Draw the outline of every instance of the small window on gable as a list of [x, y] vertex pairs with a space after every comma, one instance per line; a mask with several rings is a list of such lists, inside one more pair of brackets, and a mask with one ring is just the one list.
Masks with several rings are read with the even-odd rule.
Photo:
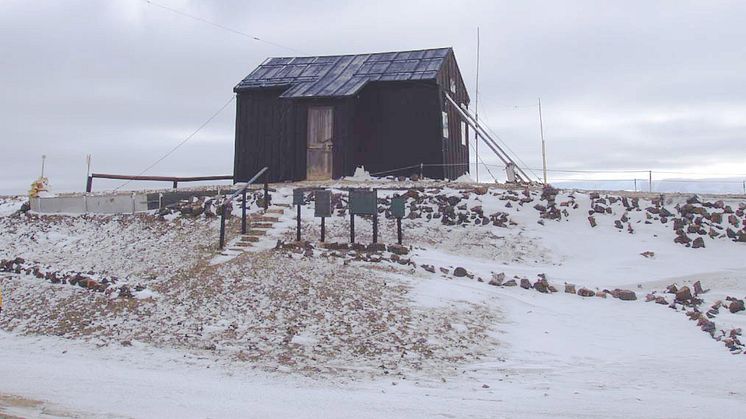
[[465, 122], [461, 120], [461, 142], [462, 146], [466, 146], [467, 144], [467, 134], [468, 136], [467, 126]]
[[456, 83], [454, 78], [450, 78], [450, 90], [452, 93], [456, 93]]
[[443, 138], [449, 138], [449, 132], [448, 117], [448, 113], [446, 112], [442, 112], [443, 130]]

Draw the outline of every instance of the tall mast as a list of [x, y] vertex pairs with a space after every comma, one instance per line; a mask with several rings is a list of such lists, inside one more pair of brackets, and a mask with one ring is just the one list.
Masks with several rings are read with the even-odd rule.
[[[475, 97], [475, 118], [478, 123], [478, 110], [479, 88], [479, 76], [480, 54], [480, 44], [479, 27], [477, 27], [477, 51], [476, 74]], [[475, 145], [475, 152], [476, 182], [479, 183], [479, 139], [477, 133], [475, 129], [474, 135]]]
[[541, 143], [542, 150], [543, 172], [543, 178], [544, 184], [547, 184], [547, 172], [546, 153], [545, 142], [543, 130], [543, 123], [541, 103], [541, 99], [539, 97], [538, 102], [538, 107], [540, 123], [540, 127]]

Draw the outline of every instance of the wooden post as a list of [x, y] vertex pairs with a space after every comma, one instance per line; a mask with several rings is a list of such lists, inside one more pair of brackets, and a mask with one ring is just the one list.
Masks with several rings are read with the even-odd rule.
[[378, 235], [378, 220], [377, 213], [376, 213], [374, 214], [373, 215], [373, 243], [377, 243]]
[[398, 217], [396, 218], [397, 222], [397, 240], [399, 245], [403, 244], [402, 243], [402, 234], [401, 221], [401, 217]]
[[325, 242], [325, 217], [321, 217], [321, 242]]
[[87, 193], [91, 193], [92, 189], [92, 187], [93, 177], [89, 175], [87, 178], [86, 191]]
[[178, 183], [178, 181], [177, 180], [173, 180], [173, 189], [177, 189]]
[[242, 219], [241, 230], [242, 234], [246, 234], [247, 232], [247, 224], [246, 203], [246, 192], [245, 188], [242, 194]]
[[421, 163], [420, 166], [420, 180], [422, 180], [424, 178], [423, 173], [424, 163]]
[[296, 241], [300, 242], [301, 240], [301, 205], [297, 205], [297, 214], [296, 218], [297, 222], [296, 231]]
[[652, 192], [652, 171], [649, 171], [649, 192]]
[[350, 243], [355, 243], [355, 236], [354, 219], [354, 215], [351, 211], [350, 216]]
[[219, 248], [222, 250], [224, 248], [225, 238], [225, 219], [226, 207], [225, 203], [224, 203], [221, 208], [220, 232], [219, 244]]

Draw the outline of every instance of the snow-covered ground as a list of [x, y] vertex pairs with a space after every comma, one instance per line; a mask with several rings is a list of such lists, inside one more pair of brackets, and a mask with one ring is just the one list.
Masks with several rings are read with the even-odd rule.
[[[148, 291], [135, 300], [47, 281], [28, 274], [0, 273], [4, 307], [0, 322], [0, 414], [23, 416], [223, 417], [705, 417], [724, 414], [736, 417], [746, 415], [746, 392], [741, 375], [746, 357], [741, 351], [731, 351], [686, 317], [691, 308], [645, 302], [645, 295], [653, 292], [673, 303], [673, 294], [664, 293], [666, 286], [703, 284], [703, 313], [717, 300], [746, 297], [746, 244], [725, 237], [725, 230], [742, 230], [744, 201], [730, 197], [707, 212], [726, 214], [722, 222], [700, 220], [711, 235], [688, 234], [705, 239], [703, 249], [674, 244], [673, 215], [665, 223], [645, 208], [685, 206], [688, 196], [670, 195], [655, 205], [656, 195], [635, 194], [639, 206], [629, 209], [612, 195], [565, 191], [556, 196], [557, 208], [567, 210], [559, 219], [542, 218], [540, 189], [528, 194], [496, 188], [476, 193], [472, 184], [430, 185], [408, 201], [408, 218], [403, 221], [408, 263], [398, 263], [389, 251], [377, 252], [383, 262], [362, 261], [358, 251], [327, 251], [317, 244], [319, 226], [310, 201], [303, 211], [304, 239], [313, 242], [306, 251], [274, 250], [269, 244], [213, 265], [217, 220], [203, 216], [159, 218], [151, 215], [100, 217], [11, 217], [8, 209], [0, 219], [0, 259], [22, 258], [45, 269], [88, 272], [92, 275], [115, 275]], [[502, 272], [506, 280], [528, 278], [533, 284], [541, 273], [560, 292], [545, 294], [526, 288], [488, 285], [493, 276]], [[598, 291], [619, 288], [635, 291], [636, 301], [580, 296], [563, 292], [565, 282]], [[746, 311], [732, 313], [722, 307], [713, 318], [717, 337], [738, 328], [746, 329]], [[264, 243], [294, 239], [294, 210], [286, 210]], [[349, 214], [339, 214], [327, 220], [327, 242], [348, 242]], [[460, 197], [450, 207], [469, 221], [448, 225], [434, 217], [447, 197]], [[394, 220], [379, 215], [380, 243], [395, 243]], [[359, 179], [358, 184], [406, 188], [402, 190], [379, 190], [379, 199], [405, 192], [413, 184], [383, 183]], [[356, 217], [357, 241], [369, 244], [372, 233], [370, 220]], [[279, 184], [272, 203], [291, 203], [292, 187]], [[499, 211], [506, 216], [494, 226], [489, 216]], [[338, 194], [355, 181], [332, 184]], [[469, 276], [454, 276], [456, 267], [464, 268]], [[728, 213], [738, 218], [738, 227], [727, 220]], [[235, 218], [229, 228], [234, 237], [238, 228]], [[0, 202], [0, 209], [21, 203]], [[490, 222], [478, 222], [480, 210]], [[597, 225], [589, 225], [590, 210]]]

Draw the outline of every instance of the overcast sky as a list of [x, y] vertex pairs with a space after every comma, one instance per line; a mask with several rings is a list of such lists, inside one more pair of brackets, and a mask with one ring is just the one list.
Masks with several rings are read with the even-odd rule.
[[[137, 174], [185, 138], [232, 97], [232, 87], [268, 56], [318, 55], [386, 51], [452, 46], [473, 99], [476, 64], [476, 26], [481, 31], [480, 116], [530, 167], [541, 168], [537, 97], [542, 97], [549, 167], [557, 169], [653, 170], [692, 173], [697, 176], [746, 174], [746, 2], [742, 1], [434, 1], [209, 1], [155, 0], [161, 4], [293, 49], [257, 41], [168, 11], [141, 0], [73, 1], [1, 0], [0, 9], [0, 193], [22, 193], [39, 174], [41, 154], [47, 154], [46, 172], [54, 192], [82, 190], [85, 184], [85, 156], [92, 153], [94, 172]], [[179, 150], [147, 173], [155, 175], [208, 175], [232, 173], [235, 105], [229, 107]], [[116, 181], [101, 181], [100, 188], [118, 186]]]

